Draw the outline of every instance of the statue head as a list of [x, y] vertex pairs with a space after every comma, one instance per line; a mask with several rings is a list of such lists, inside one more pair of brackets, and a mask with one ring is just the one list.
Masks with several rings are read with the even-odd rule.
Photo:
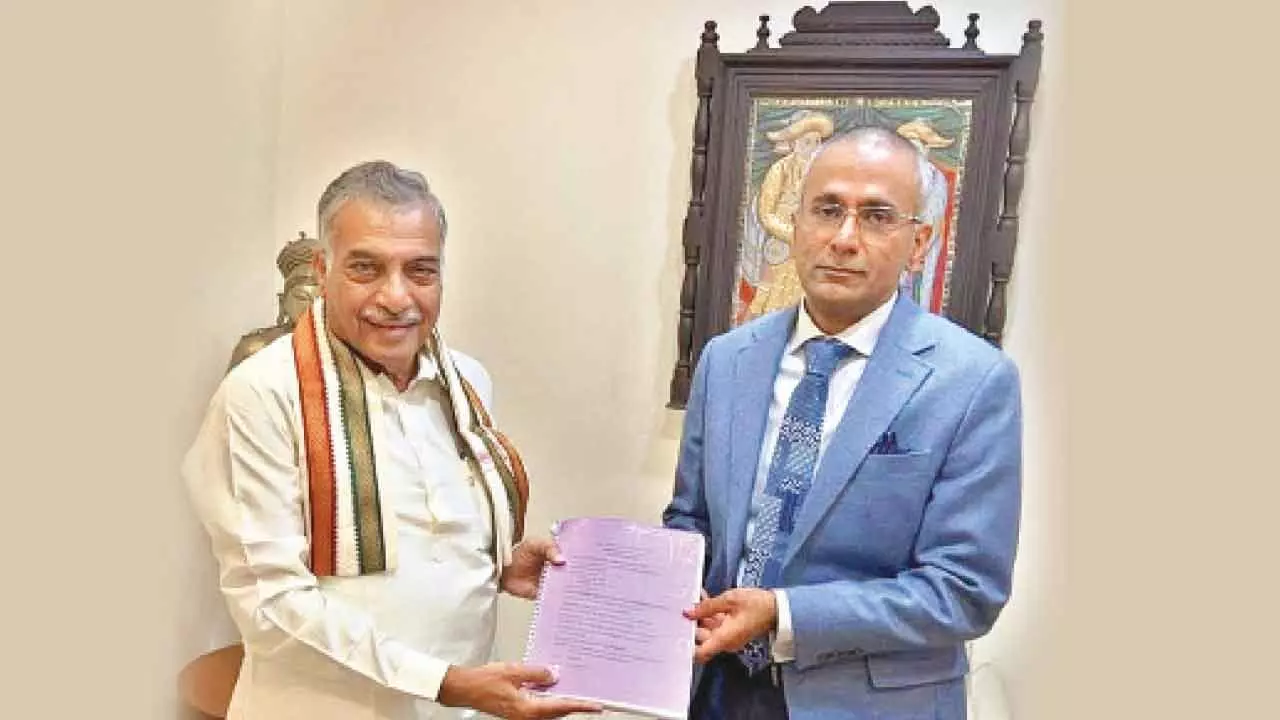
[[315, 268], [314, 259], [320, 248], [320, 243], [300, 232], [298, 239], [291, 241], [282, 249], [277, 258], [277, 266], [284, 279], [284, 289], [279, 295], [279, 312], [278, 323], [292, 325], [311, 304], [319, 291], [319, 278]]

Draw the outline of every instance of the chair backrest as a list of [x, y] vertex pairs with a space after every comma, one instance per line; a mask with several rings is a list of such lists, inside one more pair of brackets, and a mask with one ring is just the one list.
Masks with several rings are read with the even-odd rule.
[[199, 656], [183, 668], [178, 679], [180, 697], [186, 706], [208, 718], [222, 719], [226, 717], [232, 695], [240, 670], [244, 654], [243, 645], [237, 643]]

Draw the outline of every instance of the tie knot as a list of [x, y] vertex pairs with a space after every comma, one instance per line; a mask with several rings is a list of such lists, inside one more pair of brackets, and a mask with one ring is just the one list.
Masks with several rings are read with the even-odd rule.
[[855, 352], [853, 348], [834, 338], [813, 338], [805, 343], [806, 372], [826, 377], [830, 376], [839, 362]]

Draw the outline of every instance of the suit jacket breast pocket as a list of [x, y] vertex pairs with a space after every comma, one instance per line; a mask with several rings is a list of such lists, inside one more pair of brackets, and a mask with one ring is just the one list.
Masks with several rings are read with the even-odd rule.
[[865, 554], [860, 563], [867, 571], [889, 574], [898, 572], [908, 561], [937, 470], [934, 455], [927, 450], [909, 453], [888, 455], [873, 454], [865, 458], [840, 501], [836, 516], [843, 518], [840, 524], [848, 529], [853, 546], [863, 548]]
[[931, 480], [935, 472], [933, 465], [933, 453], [928, 450], [891, 454], [869, 454], [864, 460], [855, 477], [857, 481], [867, 480], [872, 481], [902, 477], [927, 477]]

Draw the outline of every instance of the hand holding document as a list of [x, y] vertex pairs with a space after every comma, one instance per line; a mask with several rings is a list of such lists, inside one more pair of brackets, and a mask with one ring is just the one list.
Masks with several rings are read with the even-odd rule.
[[694, 653], [695, 623], [682, 613], [700, 600], [705, 544], [700, 534], [639, 524], [619, 518], [576, 518], [561, 522], [555, 536], [566, 564], [545, 566], [525, 658], [527, 664], [554, 668], [559, 680], [544, 693], [594, 702], [611, 709], [674, 720], [687, 717]]

